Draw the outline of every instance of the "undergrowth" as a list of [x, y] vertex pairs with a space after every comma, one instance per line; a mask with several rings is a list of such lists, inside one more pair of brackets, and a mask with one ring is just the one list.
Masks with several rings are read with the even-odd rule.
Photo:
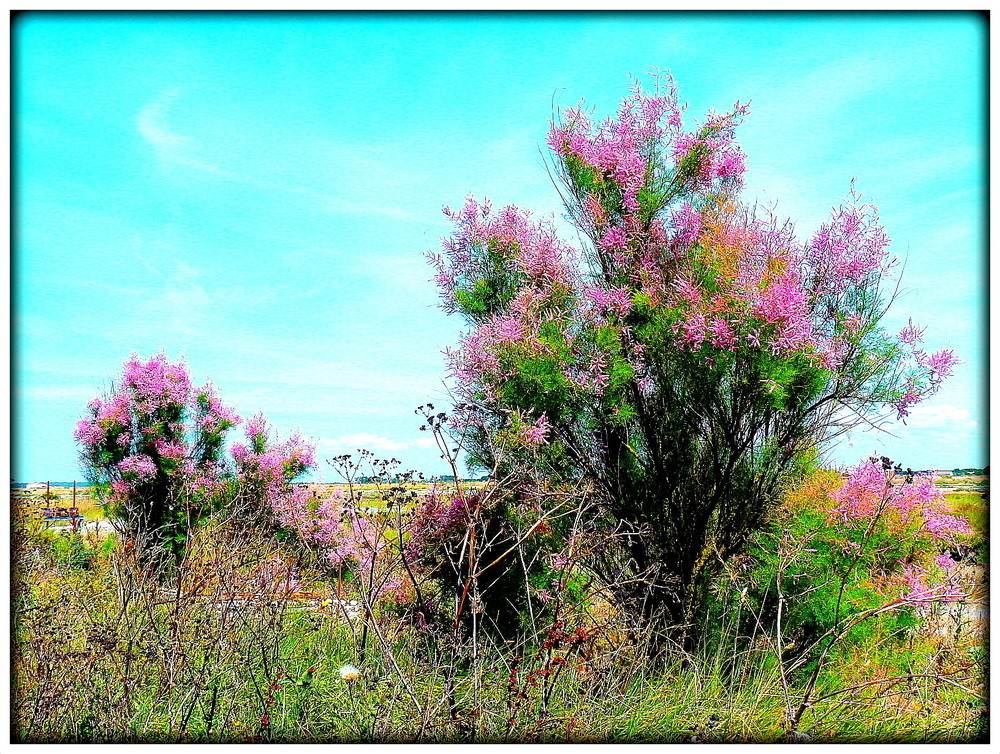
[[[143, 573], [136, 555], [114, 537], [62, 536], [18, 526], [15, 563], [13, 720], [15, 740], [25, 742], [348, 742], [554, 742], [785, 741], [787, 694], [801, 692], [802, 678], [785, 687], [776, 657], [765, 635], [742, 634], [736, 609], [697, 653], [674, 652], [666, 661], [651, 662], [628, 624], [606, 604], [581, 604], [536, 635], [506, 642], [481, 635], [461, 646], [439, 642], [430, 629], [416, 630], [404, 616], [380, 609], [352, 620], [345, 607], [356, 594], [348, 583], [338, 600], [335, 587], [264, 531], [238, 530], [216, 520], [197, 531], [174, 578], [164, 582]], [[830, 663], [798, 728], [814, 741], [967, 741], [982, 736], [981, 638], [974, 630], [935, 632], [926, 621], [910, 629], [872, 633]], [[360, 662], [361, 625], [370, 626], [369, 648]], [[950, 672], [947, 682], [921, 677], [928, 668]], [[340, 671], [346, 665], [359, 665], [358, 679], [345, 681]], [[899, 682], [877, 682], [904, 672], [912, 676]], [[837, 690], [871, 682], [847, 695]]]

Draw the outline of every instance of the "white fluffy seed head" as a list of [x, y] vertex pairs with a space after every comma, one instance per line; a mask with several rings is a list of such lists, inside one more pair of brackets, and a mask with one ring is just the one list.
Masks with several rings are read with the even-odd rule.
[[347, 682], [353, 681], [360, 677], [360, 672], [357, 667], [348, 664], [343, 666], [339, 669], [339, 673], [342, 679]]

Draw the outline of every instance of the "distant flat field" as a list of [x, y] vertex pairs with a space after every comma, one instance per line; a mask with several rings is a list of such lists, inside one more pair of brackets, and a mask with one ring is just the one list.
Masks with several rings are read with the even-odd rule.
[[[39, 510], [44, 507], [59, 507], [68, 508], [74, 506], [73, 486], [63, 486], [51, 485], [50, 490], [51, 500], [46, 503], [44, 490], [35, 490], [11, 489], [12, 494], [19, 493], [26, 500], [29, 510]], [[96, 520], [104, 518], [103, 510], [94, 496], [92, 487], [78, 486], [76, 492], [75, 505], [86, 520]]]
[[985, 537], [988, 525], [989, 513], [987, 504], [981, 491], [969, 491], [955, 491], [945, 493], [945, 499], [955, 514], [966, 516], [974, 530]]
[[[980, 490], [947, 491], [943, 490], [950, 509], [956, 514], [966, 516], [975, 531], [985, 536], [989, 518], [988, 507]], [[104, 518], [103, 511], [92, 493], [94, 488], [77, 486], [76, 504], [85, 519], [94, 520]], [[51, 488], [53, 506], [70, 507], [73, 503], [72, 487], [53, 486]], [[30, 499], [32, 504], [40, 508], [44, 506], [44, 492], [16, 490], [23, 493]], [[334, 487], [347, 485], [319, 484], [309, 484], [308, 488], [317, 492], [320, 497], [325, 497]], [[355, 485], [355, 490], [372, 492], [378, 487], [373, 484]], [[425, 491], [431, 487], [427, 484], [405, 485], [416, 492]], [[365, 504], [378, 506], [382, 502], [378, 496], [363, 500]], [[463, 483], [465, 488], [477, 488], [486, 484], [481, 482]], [[449, 483], [439, 483], [437, 487], [447, 489]], [[382, 485], [383, 489], [392, 485]]]

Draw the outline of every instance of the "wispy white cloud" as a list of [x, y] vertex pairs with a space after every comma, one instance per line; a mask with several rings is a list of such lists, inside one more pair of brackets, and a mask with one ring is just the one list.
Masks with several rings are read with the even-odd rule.
[[237, 178], [234, 174], [198, 157], [196, 152], [197, 144], [191, 137], [180, 134], [171, 129], [168, 119], [172, 105], [180, 97], [181, 91], [178, 87], [161, 92], [154, 100], [140, 109], [136, 116], [136, 126], [143, 139], [152, 146], [161, 164], [186, 167], [226, 178]]
[[169, 328], [178, 333], [186, 335], [194, 334], [202, 329], [206, 313], [211, 303], [211, 298], [205, 287], [197, 281], [200, 276], [200, 272], [184, 262], [175, 262], [167, 277], [166, 284], [162, 292], [150, 301], [150, 306], [169, 317]]
[[[265, 371], [255, 368], [261, 364], [255, 358], [250, 366], [255, 367], [240, 375], [240, 381], [250, 384], [260, 383], [286, 388], [317, 387], [349, 389], [379, 390], [387, 392], [415, 384], [430, 384], [438, 386], [442, 376], [438, 373], [419, 374], [409, 370], [383, 369], [373, 365], [350, 363], [335, 359], [312, 359], [290, 350], [282, 354], [280, 366], [276, 369], [273, 343], [264, 342], [253, 356], [263, 356], [272, 369]], [[240, 340], [240, 350], [254, 348], [256, 344]]]
[[226, 380], [224, 398], [243, 417], [261, 410], [284, 429], [293, 425], [286, 424], [288, 418], [299, 424], [305, 417], [315, 426], [330, 428], [331, 424], [335, 427], [364, 427], [376, 419], [381, 421], [398, 418], [403, 411], [400, 405], [387, 402], [377, 394], [361, 390], [334, 392], [322, 386], [297, 388], [292, 390], [276, 385], [272, 387], [247, 390], [232, 387], [231, 380]]
[[883, 89], [891, 80], [896, 69], [883, 63], [889, 54], [863, 51], [850, 56], [837, 56], [832, 61], [775, 81], [769, 72], [751, 80], [740, 80], [739, 91], [753, 92], [751, 107], [755, 119], [765, 119], [769, 121], [783, 121], [787, 128], [796, 130], [808, 138], [817, 136], [803, 126], [815, 123], [837, 123], [841, 118], [841, 110], [864, 96]]
[[345, 434], [334, 438], [322, 437], [315, 440], [318, 452], [320, 456], [361, 449], [365, 449], [377, 452], [398, 452], [408, 450], [434, 448], [436, 444], [433, 437], [424, 435], [410, 441], [404, 441], [368, 432]]
[[[169, 124], [171, 109], [180, 96], [182, 90], [175, 88], [161, 92], [135, 115], [138, 132], [151, 147], [162, 164], [183, 167], [247, 185], [265, 192], [285, 194], [311, 200], [321, 211], [335, 215], [373, 215], [401, 221], [425, 223], [431, 219], [428, 215], [385, 200], [388, 188], [397, 187], [399, 196], [413, 180], [400, 165], [392, 163], [393, 153], [380, 154], [370, 146], [312, 140], [287, 131], [279, 131], [278, 136], [261, 131], [255, 132], [252, 125], [232, 117], [215, 124], [216, 133], [198, 139], [178, 132]], [[222, 144], [219, 134], [242, 134], [243, 140]]]
[[317, 442], [317, 447], [319, 451], [331, 452], [341, 450], [347, 450], [366, 449], [374, 451], [388, 451], [392, 452], [404, 450], [410, 447], [410, 443], [401, 442], [385, 437], [363, 432], [361, 433], [342, 435], [335, 438], [320, 438]]
[[942, 404], [934, 406], [918, 406], [913, 409], [906, 421], [910, 427], [925, 429], [943, 429], [959, 431], [969, 431], [978, 426], [978, 422], [974, 419], [968, 409], [949, 404]]
[[[103, 310], [106, 302], [114, 301], [117, 309], [113, 317], [103, 317], [98, 321], [84, 321], [79, 325], [92, 335], [99, 334], [113, 341], [134, 342], [139, 335], [154, 333], [165, 339], [203, 340], [211, 329], [205, 326], [213, 319], [213, 305], [226, 298], [226, 293], [211, 292], [200, 281], [202, 272], [182, 261], [149, 254], [145, 251], [136, 251], [134, 256], [150, 273], [149, 277], [139, 280], [134, 278], [130, 286], [124, 287], [119, 282], [101, 279], [83, 281], [78, 286], [100, 302]], [[66, 326], [77, 326], [72, 322]]]
[[82, 406], [88, 401], [95, 397], [94, 389], [83, 385], [34, 385], [27, 388], [25, 397], [35, 400], [44, 401], [70, 401], [78, 403]]
[[166, 123], [167, 116], [170, 107], [180, 94], [180, 89], [176, 88], [164, 91], [140, 110], [136, 117], [136, 122], [140, 135], [152, 146], [157, 150], [161, 157], [168, 159], [176, 155], [178, 149], [184, 145], [187, 140], [182, 136], [171, 131]]

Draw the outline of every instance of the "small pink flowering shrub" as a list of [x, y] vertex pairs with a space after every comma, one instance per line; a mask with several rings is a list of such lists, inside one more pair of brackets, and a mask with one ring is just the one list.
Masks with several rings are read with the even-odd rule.
[[242, 422], [239, 416], [222, 403], [211, 384], [193, 388], [184, 363], [170, 363], [162, 353], [145, 361], [133, 355], [125, 364], [122, 375], [113, 384], [107, 396], [91, 401], [75, 432], [83, 468], [97, 487], [109, 514], [121, 522], [127, 535], [142, 539], [142, 549], [151, 554], [165, 547], [179, 556], [191, 528], [204, 514], [239, 503], [243, 512], [258, 512], [283, 505], [287, 498], [296, 494], [289, 482], [313, 464], [312, 449], [298, 437], [277, 445], [269, 445], [264, 418], [255, 416], [247, 425], [248, 445], [234, 444], [232, 461], [226, 456], [225, 443], [229, 430]]
[[901, 628], [915, 623], [921, 605], [957, 601], [970, 596], [969, 576], [961, 580], [954, 554], [973, 539], [973, 531], [965, 519], [949, 512], [943, 496], [929, 476], [911, 473], [883, 458], [873, 458], [850, 470], [846, 478], [830, 470], [815, 471], [788, 491], [785, 500], [737, 564], [743, 572], [735, 581], [725, 581], [719, 586], [720, 609], [732, 611], [732, 594], [746, 587], [755, 621], [772, 633], [780, 620], [784, 639], [796, 647], [795, 656], [805, 651], [822, 652], [831, 638], [860, 617], [877, 610], [883, 613], [851, 628], [850, 641], [857, 642], [876, 631], [877, 625]]
[[[302, 548], [313, 553], [318, 566], [334, 583], [339, 594], [347, 583], [369, 609], [375, 606], [407, 606], [415, 603], [426, 574], [418, 569], [406, 569], [401, 555], [421, 517], [407, 510], [414, 494], [405, 487], [414, 473], [394, 474], [397, 462], [375, 459], [369, 451], [361, 451], [360, 457], [339, 456], [329, 461], [344, 478], [344, 482], [321, 496], [299, 488], [290, 488], [284, 481], [289, 473], [312, 464], [312, 450], [294, 438], [262, 454], [259, 448], [233, 447], [243, 479], [258, 480], [257, 487], [265, 491], [255, 498], [264, 501], [271, 521]], [[363, 467], [365, 480], [375, 483], [376, 490], [361, 490], [356, 481]]]
[[289, 483], [315, 465], [314, 448], [297, 433], [282, 442], [271, 441], [271, 428], [261, 413], [248, 420], [245, 429], [246, 442], [234, 442], [230, 448], [235, 468], [237, 509], [248, 518], [271, 521], [275, 518], [282, 523], [296, 510], [300, 509], [306, 496], [305, 488], [293, 486]]
[[[501, 482], [474, 489], [463, 483], [437, 483], [415, 490], [411, 484], [422, 477], [414, 472], [397, 472], [398, 461], [378, 459], [363, 449], [357, 456], [341, 455], [329, 461], [344, 482], [322, 496], [291, 489], [288, 494], [269, 494], [270, 513], [279, 527], [315, 556], [319, 565], [340, 594], [345, 587], [359, 596], [365, 608], [392, 612], [422, 630], [445, 633], [453, 640], [473, 625], [510, 634], [520, 628], [525, 606], [530, 601], [531, 615], [540, 618], [554, 602], [567, 599], [563, 588], [572, 557], [559, 557], [569, 541], [580, 499], [572, 492], [541, 483], [532, 488], [519, 479], [514, 487]], [[450, 419], [427, 404], [416, 410], [454, 469], [461, 437], [452, 437]], [[260, 462], [260, 451], [238, 444], [233, 449], [243, 479], [255, 479], [277, 464]], [[544, 445], [544, 422], [520, 425], [510, 439], [522, 445]]]
[[472, 619], [473, 602], [481, 606], [480, 624], [507, 637], [517, 632], [529, 611], [526, 607], [530, 600], [535, 616], [544, 615], [556, 575], [545, 555], [558, 553], [567, 541], [565, 515], [574, 502], [571, 496], [550, 489], [546, 495], [547, 510], [541, 505], [542, 497], [525, 489], [513, 490], [494, 486], [480, 491], [436, 489], [424, 499], [414, 516], [403, 553], [408, 569], [425, 575], [440, 596], [436, 601], [466, 623]]

